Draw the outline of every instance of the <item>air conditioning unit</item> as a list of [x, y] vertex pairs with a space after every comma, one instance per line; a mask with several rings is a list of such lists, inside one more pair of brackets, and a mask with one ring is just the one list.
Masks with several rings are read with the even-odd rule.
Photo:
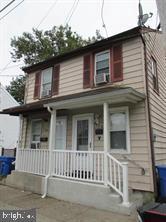
[[96, 85], [100, 84], [107, 83], [109, 79], [109, 74], [105, 73], [100, 73], [102, 74], [97, 74], [95, 77], [95, 81]]
[[31, 149], [40, 149], [40, 142], [32, 142], [31, 145]]
[[42, 97], [45, 97], [51, 95], [51, 90], [43, 90], [42, 93]]

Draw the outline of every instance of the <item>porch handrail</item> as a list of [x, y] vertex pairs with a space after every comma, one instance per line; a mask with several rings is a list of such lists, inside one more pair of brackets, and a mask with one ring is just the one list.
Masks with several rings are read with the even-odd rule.
[[122, 162], [118, 161], [118, 160], [108, 153], [107, 152], [108, 164], [108, 182], [107, 180], [108, 185], [118, 193], [120, 194], [123, 200], [123, 203], [127, 205], [128, 204], [129, 204], [128, 186], [128, 163], [126, 162]]
[[92, 153], [97, 154], [98, 153], [102, 154], [105, 152], [103, 151], [86, 151], [72, 150], [64, 150], [56, 149], [52, 151], [55, 152], [61, 152], [66, 153], [64, 152], [69, 153]]

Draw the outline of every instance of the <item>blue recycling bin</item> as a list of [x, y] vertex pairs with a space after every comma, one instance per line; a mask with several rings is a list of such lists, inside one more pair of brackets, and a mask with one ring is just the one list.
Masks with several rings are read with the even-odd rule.
[[0, 156], [0, 175], [2, 176], [6, 176], [11, 173], [11, 170], [13, 170], [13, 166], [12, 162], [15, 161], [15, 157], [12, 157]]
[[157, 166], [156, 167], [158, 172], [159, 178], [159, 187], [160, 197], [162, 197], [166, 198], [166, 165], [159, 165]]

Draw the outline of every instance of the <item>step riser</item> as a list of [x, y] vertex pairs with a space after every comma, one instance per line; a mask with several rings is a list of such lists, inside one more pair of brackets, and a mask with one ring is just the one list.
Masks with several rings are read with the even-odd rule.
[[[61, 178], [54, 178], [52, 177], [48, 179], [48, 196], [53, 197], [57, 199], [62, 200], [94, 207], [99, 209], [108, 210], [113, 212], [125, 214], [130, 215], [132, 207], [130, 206], [123, 206], [121, 198], [117, 193], [111, 193], [111, 189], [102, 185], [86, 183], [76, 181], [60, 179]], [[19, 188], [19, 189], [31, 191], [35, 193], [41, 194], [43, 193], [44, 177], [27, 173], [21, 172], [13, 171], [11, 175], [6, 178], [5, 184], [11, 186]]]

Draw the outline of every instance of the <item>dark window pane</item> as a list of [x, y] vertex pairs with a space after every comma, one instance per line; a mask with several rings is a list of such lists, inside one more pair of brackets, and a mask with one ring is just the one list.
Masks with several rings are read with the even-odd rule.
[[101, 74], [105, 73], [109, 75], [109, 68], [103, 68], [105, 69], [96, 70], [96, 74], [99, 75], [97, 74]]
[[124, 131], [114, 131], [116, 132], [111, 132], [110, 135], [111, 145], [111, 149], [122, 149], [126, 150], [126, 132]]
[[96, 66], [97, 71], [98, 69], [107, 68], [109, 67], [109, 60], [105, 60], [103, 61], [98, 62], [97, 61]]
[[77, 123], [77, 149], [80, 150], [88, 150], [88, 120], [78, 120]]

